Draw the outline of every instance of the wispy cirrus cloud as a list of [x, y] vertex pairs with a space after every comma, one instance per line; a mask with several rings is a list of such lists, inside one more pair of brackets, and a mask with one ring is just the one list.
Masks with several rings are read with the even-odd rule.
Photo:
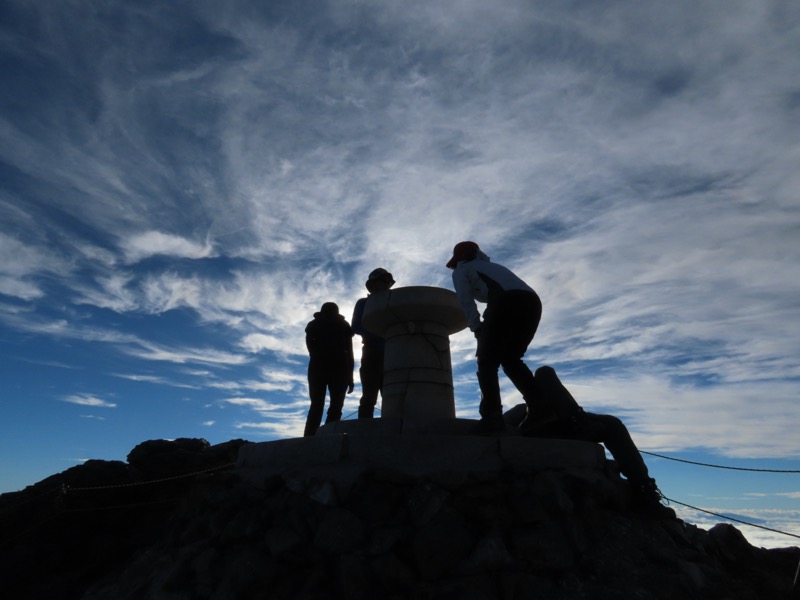
[[89, 394], [78, 394], [67, 396], [61, 399], [65, 402], [85, 406], [105, 408], [116, 408], [117, 404]]
[[149, 257], [162, 255], [177, 258], [200, 259], [212, 256], [214, 251], [212, 245], [207, 242], [198, 243], [183, 237], [158, 231], [147, 231], [123, 240], [122, 247], [127, 262], [134, 263]]
[[122, 352], [138, 358], [150, 361], [161, 361], [182, 364], [186, 363], [220, 365], [243, 365], [251, 360], [249, 356], [222, 351], [213, 348], [169, 347], [143, 342], [137, 345], [121, 348]]
[[197, 389], [201, 386], [198, 384], [191, 384], [179, 381], [162, 376], [148, 375], [129, 373], [112, 373], [113, 376], [119, 378], [137, 382], [149, 383], [156, 385], [166, 385], [172, 387], [191, 389]]

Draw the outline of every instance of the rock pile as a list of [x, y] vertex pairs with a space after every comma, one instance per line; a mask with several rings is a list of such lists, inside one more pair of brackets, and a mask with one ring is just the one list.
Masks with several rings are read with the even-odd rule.
[[[270, 476], [258, 486], [226, 469], [242, 440], [215, 447], [197, 439], [146, 443], [131, 451], [128, 464], [91, 461], [21, 492], [0, 497], [2, 577], [6, 597], [98, 600], [103, 599], [413, 598], [548, 599], [799, 599], [791, 585], [800, 555], [800, 549], [768, 550], [753, 548], [733, 526], [720, 525], [707, 532], [677, 520], [653, 521], [630, 510], [625, 482], [612, 472], [589, 476], [577, 471], [552, 469], [529, 473], [507, 468], [468, 477], [418, 477], [383, 467], [364, 468], [345, 489], [318, 471], [311, 477]], [[46, 489], [64, 484], [75, 487], [117, 486], [79, 496], [67, 490], [60, 507]], [[205, 473], [198, 477], [169, 479], [192, 471]]]

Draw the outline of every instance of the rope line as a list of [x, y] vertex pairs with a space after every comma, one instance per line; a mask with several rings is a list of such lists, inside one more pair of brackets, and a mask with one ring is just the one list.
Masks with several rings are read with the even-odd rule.
[[704, 509], [669, 498], [665, 496], [664, 499], [671, 503], [673, 503], [720, 518], [727, 521], [731, 521], [750, 526], [800, 539], [800, 535], [795, 534], [771, 528], [732, 517]]
[[57, 518], [61, 514], [57, 512], [44, 518], [33, 525], [28, 527], [21, 531], [7, 538], [0, 540], [0, 547], [8, 545], [29, 534], [43, 525]]
[[235, 463], [227, 463], [227, 464], [203, 470], [185, 474], [164, 478], [139, 482], [135, 482], [122, 484], [90, 487], [74, 487], [66, 486], [66, 490], [70, 492], [79, 491], [90, 491], [134, 487], [154, 484], [181, 479], [229, 468], [235, 465]]
[[[0, 516], [4, 515], [15, 510], [42, 498], [50, 494], [57, 493], [62, 490], [62, 486], [58, 486], [50, 489], [35, 496], [27, 499], [12, 506], [0, 510]], [[14, 493], [22, 493], [20, 492], [11, 492]]]
[[[341, 421], [348, 420], [353, 416], [358, 414], [358, 409], [354, 411], [347, 415], [342, 417]], [[381, 407], [377, 405], [373, 409], [379, 413], [381, 412]]]
[[791, 473], [795, 474], [800, 473], [800, 470], [761, 469], [727, 466], [691, 461], [640, 450], [640, 453], [665, 459], [684, 463], [707, 467], [723, 469], [756, 472], [785, 473]]
[[146, 502], [135, 503], [83, 508], [68, 508], [62, 509], [64, 513], [74, 513], [91, 512], [105, 510], [126, 509], [143, 507], [147, 506], [151, 506], [179, 501], [181, 498], [175, 497], [167, 498]]

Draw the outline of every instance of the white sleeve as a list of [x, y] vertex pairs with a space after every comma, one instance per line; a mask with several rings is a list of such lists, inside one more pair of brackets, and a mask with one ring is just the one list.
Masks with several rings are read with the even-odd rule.
[[480, 315], [475, 301], [472, 295], [471, 287], [466, 270], [466, 269], [456, 267], [452, 275], [454, 287], [460, 304], [467, 320], [468, 326], [474, 332], [481, 324]]

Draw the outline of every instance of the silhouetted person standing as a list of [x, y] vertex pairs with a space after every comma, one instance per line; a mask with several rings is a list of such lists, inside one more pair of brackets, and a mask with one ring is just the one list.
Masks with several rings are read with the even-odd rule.
[[340, 421], [346, 394], [354, 390], [353, 375], [354, 361], [352, 345], [353, 330], [340, 313], [338, 307], [334, 302], [325, 302], [320, 311], [314, 314], [314, 318], [306, 327], [306, 343], [310, 357], [308, 371], [309, 392], [311, 403], [303, 436], [310, 436], [315, 434], [320, 425], [324, 409], [326, 393], [330, 392], [330, 402], [325, 423]]
[[[452, 271], [453, 284], [470, 329], [477, 339], [477, 376], [481, 394], [480, 409], [481, 429], [488, 432], [502, 430], [504, 426], [498, 374], [500, 366], [522, 395], [530, 410], [534, 406], [537, 393], [534, 376], [522, 359], [536, 332], [541, 317], [542, 305], [538, 295], [529, 285], [504, 266], [492, 263], [475, 242], [465, 241], [455, 245], [452, 258], [446, 264]], [[475, 301], [486, 303], [482, 321]]]
[[[358, 419], [372, 419], [378, 396], [383, 387], [384, 351], [385, 343], [383, 338], [368, 331], [363, 327], [362, 319], [367, 298], [360, 298], [356, 303], [352, 319], [352, 328], [354, 333], [359, 334], [362, 338], [362, 353], [359, 373], [362, 387], [362, 394], [359, 406]], [[369, 275], [365, 285], [370, 294], [388, 290], [396, 283], [391, 273], [382, 268], [376, 268]]]

